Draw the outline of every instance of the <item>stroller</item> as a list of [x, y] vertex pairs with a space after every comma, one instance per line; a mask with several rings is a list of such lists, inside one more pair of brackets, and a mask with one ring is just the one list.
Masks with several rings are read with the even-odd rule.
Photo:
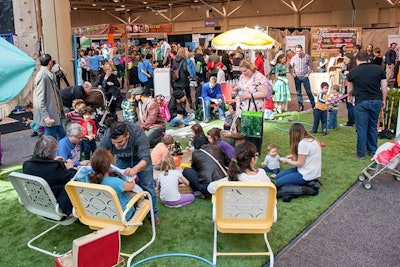
[[117, 121], [117, 117], [116, 113], [110, 112], [109, 108], [113, 101], [116, 101], [116, 97], [112, 96], [108, 101], [104, 93], [101, 89], [92, 89], [92, 91], [89, 98], [85, 99], [85, 100], [89, 106], [90, 104], [95, 111], [94, 119], [96, 123], [97, 129], [96, 139], [101, 140], [106, 130], [113, 122]]
[[399, 169], [400, 165], [400, 137], [398, 137], [393, 141], [387, 142], [381, 145], [377, 150], [374, 157], [370, 160], [373, 161], [364, 169], [362, 171], [358, 178], [363, 184], [364, 188], [368, 190], [372, 188], [370, 181], [378, 175], [384, 172], [392, 174], [395, 180], [400, 181], [400, 173]]

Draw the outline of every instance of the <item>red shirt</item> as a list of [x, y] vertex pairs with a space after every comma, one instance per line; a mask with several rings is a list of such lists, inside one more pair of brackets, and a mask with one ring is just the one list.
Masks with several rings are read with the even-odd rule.
[[256, 67], [257, 70], [264, 75], [265, 75], [264, 64], [264, 60], [262, 56], [257, 56], [254, 63]]

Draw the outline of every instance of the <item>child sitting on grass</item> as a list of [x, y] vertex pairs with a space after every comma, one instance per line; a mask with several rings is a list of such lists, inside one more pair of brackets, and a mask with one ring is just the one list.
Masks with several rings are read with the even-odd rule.
[[130, 121], [128, 122], [136, 123], [138, 119], [137, 116], [136, 107], [138, 106], [135, 106], [136, 101], [135, 99], [135, 95], [132, 95], [133, 89], [132, 89], [128, 91], [125, 96], [127, 98], [122, 101], [121, 106], [123, 117], [125, 121]]
[[160, 143], [157, 144], [154, 148], [151, 153], [151, 158], [153, 166], [156, 170], [159, 170], [161, 165], [162, 159], [168, 155], [170, 150], [170, 146], [174, 143], [174, 139], [171, 135], [167, 134], [162, 138], [162, 139]]
[[33, 109], [33, 105], [31, 101], [30, 100], [24, 108], [28, 113], [30, 117], [26, 117], [24, 122], [27, 126], [29, 125], [32, 131], [31, 137], [40, 136], [43, 134], [44, 134], [44, 127], [33, 121], [33, 114], [32, 116]]
[[192, 203], [194, 199], [194, 194], [181, 194], [179, 191], [179, 182], [189, 187], [189, 181], [183, 176], [181, 172], [175, 169], [175, 163], [171, 155], [166, 155], [168, 156], [164, 157], [161, 163], [161, 171], [162, 171], [159, 175], [158, 179], [160, 191], [160, 201], [168, 207], [175, 208], [182, 207], [188, 205]]
[[262, 163], [263, 168], [268, 174], [268, 172], [272, 173], [271, 177], [275, 179], [280, 170], [280, 157], [278, 153], [277, 152], [277, 146], [273, 144], [269, 144], [267, 147], [267, 154], [263, 162]]

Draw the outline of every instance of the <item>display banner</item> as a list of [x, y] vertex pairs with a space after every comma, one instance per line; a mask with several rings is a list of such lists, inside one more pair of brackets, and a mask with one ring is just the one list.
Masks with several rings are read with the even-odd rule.
[[356, 29], [331, 29], [325, 28], [327, 29], [318, 29], [318, 35], [317, 50], [335, 50], [339, 49], [342, 45], [346, 45], [346, 49], [352, 49], [357, 43], [358, 38]]

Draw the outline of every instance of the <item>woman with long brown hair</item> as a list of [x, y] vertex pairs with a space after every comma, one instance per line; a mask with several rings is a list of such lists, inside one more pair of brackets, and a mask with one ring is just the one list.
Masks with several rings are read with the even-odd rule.
[[294, 123], [290, 128], [289, 133], [291, 154], [283, 158], [282, 162], [292, 165], [294, 168], [287, 169], [276, 175], [276, 185], [279, 186], [287, 184], [302, 185], [306, 185], [311, 181], [317, 179], [321, 176], [322, 156], [320, 142], [307, 132], [307, 131], [301, 123]]
[[[344, 76], [344, 94], [347, 94], [347, 76], [351, 69], [357, 66], [355, 62], [354, 56], [350, 53], [346, 53], [343, 58], [342, 73]], [[355, 124], [355, 120], [354, 109], [353, 103], [348, 101], [348, 98], [345, 98], [347, 111], [348, 111], [348, 121], [344, 124], [340, 124], [340, 126], [347, 127], [347, 126], [351, 127]]]

